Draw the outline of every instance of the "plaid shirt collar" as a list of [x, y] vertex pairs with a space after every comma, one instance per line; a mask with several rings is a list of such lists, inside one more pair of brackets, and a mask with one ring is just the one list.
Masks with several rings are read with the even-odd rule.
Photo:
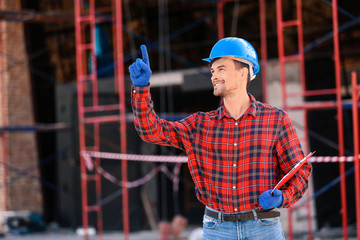
[[[248, 109], [247, 109], [243, 115], [243, 116], [252, 115], [255, 117], [256, 117], [257, 109], [257, 102], [255, 98], [250, 94], [248, 94], [250, 98], [250, 105]], [[232, 118], [226, 110], [222, 99], [220, 107], [216, 110], [218, 117], [219, 120], [223, 118], [223, 117]]]

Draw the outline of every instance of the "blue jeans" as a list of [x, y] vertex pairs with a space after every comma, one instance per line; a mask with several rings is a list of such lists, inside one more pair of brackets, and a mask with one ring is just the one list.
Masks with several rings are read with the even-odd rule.
[[203, 233], [202, 240], [270, 240], [284, 240], [285, 237], [282, 231], [280, 221], [280, 217], [278, 217], [267, 219], [258, 219], [245, 221], [233, 222], [226, 222], [204, 215], [203, 222]]

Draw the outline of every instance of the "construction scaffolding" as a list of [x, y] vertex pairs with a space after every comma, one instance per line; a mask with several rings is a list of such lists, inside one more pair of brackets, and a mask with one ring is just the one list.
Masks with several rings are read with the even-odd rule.
[[[96, 8], [96, 0], [74, 0], [75, 6], [76, 53], [77, 69], [77, 97], [81, 177], [82, 200], [82, 223], [85, 230], [89, 229], [89, 216], [95, 213], [97, 226], [98, 239], [103, 239], [103, 214], [101, 194], [103, 190], [100, 180], [104, 177], [121, 187], [123, 208], [122, 217], [123, 228], [125, 239], [129, 239], [130, 226], [129, 215], [129, 201], [128, 188], [139, 186], [159, 172], [165, 173], [173, 182], [178, 184], [179, 167], [172, 173], [163, 165], [157, 167], [142, 179], [136, 182], [130, 182], [127, 177], [128, 173], [127, 160], [180, 163], [185, 163], [187, 159], [183, 157], [155, 156], [138, 156], [126, 154], [127, 146], [126, 123], [131, 118], [126, 114], [125, 97], [125, 81], [123, 41], [123, 32], [125, 28], [122, 21], [123, 13], [122, 5], [125, 1], [117, 0], [112, 0], [109, 7]], [[360, 233], [360, 204], [359, 125], [358, 111], [360, 91], [356, 73], [352, 72], [352, 99], [353, 135], [354, 151], [353, 156], [345, 157], [344, 124], [343, 114], [344, 102], [342, 98], [342, 84], [341, 77], [339, 35], [338, 4], [337, 0], [332, 0], [332, 17], [335, 81], [335, 89], [326, 89], [308, 90], [306, 85], [305, 72], [305, 54], [309, 48], [304, 47], [303, 38], [302, 1], [296, 0], [296, 16], [291, 20], [283, 20], [283, 14], [285, 1], [276, 0], [276, 13], [278, 49], [282, 106], [286, 111], [303, 112], [303, 124], [304, 134], [301, 139], [306, 152], [310, 151], [308, 125], [308, 114], [309, 110], [328, 109], [336, 109], [337, 115], [337, 126], [339, 157], [334, 157], [334, 162], [338, 163], [340, 168], [339, 180], [340, 184], [341, 211], [343, 238], [348, 240], [348, 213], [346, 183], [345, 158], [354, 163], [355, 175], [355, 184], [356, 222], [357, 232]], [[103, 21], [111, 22], [114, 46], [113, 57], [115, 73], [113, 89], [118, 98], [118, 104], [103, 105], [99, 99], [98, 72], [96, 49], [97, 42], [96, 33], [96, 24]], [[259, 0], [260, 43], [263, 101], [268, 102], [268, 58], [266, 22], [266, 0]], [[100, 146], [101, 126], [112, 123], [118, 126], [120, 137], [119, 154], [115, 155], [103, 154]], [[305, 204], [298, 204], [288, 210], [288, 239], [294, 239], [293, 221], [292, 214], [300, 208], [307, 208], [308, 239], [313, 239], [313, 234], [310, 203], [315, 198], [307, 192]], [[29, 131], [20, 127], [1, 127], [0, 129], [4, 169], [3, 176], [3, 189], [6, 194], [9, 180], [7, 156], [9, 131]], [[300, 90], [296, 92], [289, 92], [286, 70], [286, 64], [290, 62], [298, 62], [299, 68]], [[226, 3], [238, 2], [234, 0], [216, 0], [216, 13], [210, 16], [217, 16], [217, 33], [219, 39], [227, 36], [225, 28], [224, 11]], [[121, 180], [108, 175], [101, 167], [102, 159], [121, 159]], [[284, 38], [286, 28], [296, 28], [298, 47], [297, 51], [291, 55], [286, 55], [286, 48]], [[332, 95], [336, 100], [332, 101], [304, 101], [308, 97], [315, 97]], [[33, 21], [52, 21], [54, 16], [45, 14], [42, 18], [35, 19], [35, 14]], [[30, 13], [26, 11], [16, 16], [16, 20], [23, 21]], [[157, 42], [151, 43], [151, 49], [171, 38], [164, 37]], [[298, 103], [290, 104], [292, 98], [299, 98], [303, 100]], [[5, 211], [9, 208], [8, 198], [5, 197]], [[95, 192], [95, 201], [90, 201], [91, 192]], [[321, 162], [320, 158], [312, 158], [312, 162]], [[61, 18], [71, 19], [73, 17], [64, 14]], [[18, 175], [24, 175], [24, 170], [19, 170]], [[14, 17], [15, 13], [3, 13]], [[139, 53], [133, 50], [133, 56]], [[0, 87], [5, 88], [1, 80]], [[89, 238], [86, 230], [85, 239]], [[143, 38], [144, 42], [150, 42]], [[30, 126], [34, 132], [34, 126]]]
[[[112, 16], [114, 29], [113, 33], [115, 46], [114, 51], [115, 83], [114, 89], [119, 96], [119, 104], [111, 105], [100, 105], [98, 99], [97, 72], [95, 48], [96, 44], [95, 28], [98, 18], [94, 0], [90, 0], [86, 5], [83, 0], [75, 0], [76, 51], [77, 55], [77, 80], [78, 98], [79, 132], [81, 159], [81, 175], [83, 219], [83, 227], [86, 231], [89, 227], [89, 213], [94, 211], [97, 215], [97, 222], [98, 238], [102, 240], [103, 230], [101, 203], [101, 174], [97, 171], [100, 167], [100, 160], [107, 157], [90, 153], [95, 152], [100, 152], [100, 124], [115, 123], [119, 124], [121, 140], [119, 150], [122, 155], [116, 157], [121, 158], [123, 195], [122, 199], [123, 207], [123, 228], [125, 239], [129, 239], [129, 230], [127, 160], [130, 156], [126, 154], [126, 120], [123, 54], [122, 47], [122, 1], [112, 1]], [[334, 60], [336, 88], [330, 89], [307, 90], [305, 78], [305, 55], [303, 41], [303, 32], [301, 0], [296, 0], [296, 17], [292, 20], [283, 21], [283, 4], [282, 0], [276, 0], [278, 49], [279, 56], [280, 78], [283, 108], [288, 111], [303, 111], [304, 135], [302, 141], [305, 151], [309, 152], [308, 115], [308, 110], [336, 108], [337, 112], [339, 157], [344, 157], [343, 106], [341, 91], [340, 60], [338, 18], [337, 13], [338, 9], [336, 0], [332, 1], [334, 51]], [[359, 88], [356, 84], [356, 75], [353, 75], [353, 91], [354, 156], [356, 179], [356, 193], [357, 227], [360, 233], [360, 217], [359, 168], [358, 110], [357, 106], [359, 95]], [[266, 0], [259, 0], [260, 31], [261, 41], [261, 56], [263, 91], [263, 100], [268, 101], [267, 70], [266, 11]], [[299, 62], [301, 92], [287, 92], [286, 68], [285, 64], [291, 61]], [[340, 168], [343, 238], [348, 240], [347, 208], [345, 171], [345, 161], [339, 161]], [[292, 55], [285, 55], [284, 30], [288, 27], [296, 27], [298, 39], [298, 51]], [[225, 37], [223, 8], [225, 4], [235, 0], [218, 0], [217, 7], [218, 39]], [[313, 96], [322, 96], [324, 95], [336, 95], [336, 101], [307, 102], [303, 101], [297, 104], [288, 104], [288, 99], [295, 97], [303, 98]], [[313, 239], [310, 202], [312, 197], [308, 194], [305, 206], [308, 214], [308, 239]], [[89, 203], [88, 198], [89, 182], [95, 182], [96, 197], [96, 203]], [[292, 213], [299, 207], [295, 206], [289, 209], [288, 219], [289, 223], [289, 239], [294, 239], [292, 227]], [[93, 130], [93, 137], [94, 141], [90, 143], [86, 141], [85, 128], [90, 126]], [[92, 93], [91, 105], [84, 105], [84, 93]], [[118, 110], [118, 115], [106, 115], [106, 111]], [[103, 112], [102, 117], [94, 117], [90, 113], [98, 113]], [[184, 163], [184, 158], [178, 161]], [[89, 239], [86, 233], [84, 239]]]
[[[113, 1], [111, 9], [113, 9], [112, 14], [110, 18], [113, 22], [114, 50], [114, 65], [115, 73], [114, 90], [118, 93], [119, 99], [119, 104], [109, 105], [99, 105], [96, 52], [96, 40], [95, 30], [96, 24], [99, 20], [98, 15], [99, 13], [95, 5], [95, 0], [90, 0], [88, 3], [81, 0], [75, 0], [75, 18], [76, 40], [77, 77], [79, 128], [79, 136], [80, 152], [87, 151], [100, 151], [100, 124], [115, 123], [119, 123], [120, 135], [120, 144], [119, 149], [121, 153], [126, 153], [127, 144], [126, 133], [125, 102], [124, 71], [123, 58], [122, 25], [122, 1]], [[101, 203], [101, 176], [98, 171], [92, 171], [87, 167], [93, 163], [88, 161], [81, 155], [81, 174], [83, 222], [83, 227], [85, 230], [85, 238], [88, 239], [89, 219], [89, 214], [94, 211], [97, 216], [97, 228], [99, 239], [102, 239], [103, 233], [103, 221]], [[127, 187], [123, 187], [123, 219], [125, 236], [128, 236], [129, 232], [128, 197]], [[95, 203], [89, 203], [88, 198], [88, 186], [89, 182], [95, 182], [96, 195], [96, 199]], [[123, 183], [127, 183], [127, 160], [121, 161]], [[93, 140], [90, 144], [86, 139], [86, 128], [90, 126], [93, 129]], [[87, 92], [91, 92], [92, 96], [91, 103], [85, 106], [84, 96]], [[100, 159], [95, 157], [93, 170], [100, 168]], [[105, 113], [103, 116], [95, 117], [89, 115], [100, 112]], [[119, 112], [115, 115], [106, 115], [107, 112], [116, 110]]]
[[[343, 109], [341, 88], [340, 63], [339, 36], [338, 21], [338, 9], [337, 0], [332, 1], [334, 53], [334, 61], [336, 88], [332, 89], [307, 90], [305, 78], [305, 62], [303, 40], [303, 32], [302, 17], [301, 0], [296, 0], [296, 18], [293, 20], [284, 21], [282, 14], [282, 0], [276, 0], [277, 16], [278, 49], [279, 53], [280, 78], [282, 93], [283, 108], [286, 110], [303, 110], [304, 135], [303, 141], [306, 151], [309, 151], [308, 116], [308, 110], [333, 108], [336, 107], [337, 111], [338, 134], [339, 156], [344, 156]], [[287, 86], [285, 64], [290, 61], [298, 61], [300, 68], [300, 74], [301, 92], [287, 92]], [[343, 235], [344, 239], [348, 239], [347, 220], [346, 180], [345, 177], [345, 163], [340, 161], [340, 183], [341, 189], [342, 217]], [[298, 52], [290, 56], [285, 56], [284, 43], [284, 28], [291, 27], [297, 27], [298, 43]], [[309, 102], [292, 105], [288, 105], [288, 98], [302, 96], [300, 97], [314, 96], [331, 95], [336, 94], [336, 101]], [[311, 219], [310, 196], [308, 193], [306, 206], [308, 213], [308, 239], [313, 239]], [[292, 212], [295, 207], [289, 208], [289, 231], [288, 233], [289, 239], [294, 239], [292, 228]]]

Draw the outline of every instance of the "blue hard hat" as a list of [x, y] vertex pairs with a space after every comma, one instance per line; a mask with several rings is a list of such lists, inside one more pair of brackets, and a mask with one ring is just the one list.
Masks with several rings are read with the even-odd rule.
[[233, 37], [228, 37], [220, 40], [214, 45], [211, 51], [209, 58], [202, 59], [205, 61], [210, 63], [214, 58], [225, 57], [233, 57], [242, 59], [248, 61], [253, 64], [253, 74], [257, 74], [259, 72], [260, 68], [257, 55], [255, 50], [253, 46], [247, 41], [241, 38]]

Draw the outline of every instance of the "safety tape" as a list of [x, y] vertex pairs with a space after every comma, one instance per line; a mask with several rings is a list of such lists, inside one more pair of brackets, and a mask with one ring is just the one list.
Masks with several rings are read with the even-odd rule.
[[[87, 151], [83, 151], [79, 154], [84, 158], [87, 169], [91, 171], [94, 170], [93, 158], [98, 158], [120, 160], [125, 160], [155, 162], [165, 162], [176, 163], [172, 174], [165, 165], [161, 165], [154, 168], [148, 173], [143, 177], [137, 180], [133, 181], [129, 181], [124, 184], [122, 180], [117, 179], [116, 177], [112, 175], [101, 167], [96, 168], [97, 173], [104, 177], [104, 178], [117, 185], [121, 187], [134, 188], [143, 185], [152, 179], [157, 173], [162, 172], [173, 182], [173, 190], [176, 194], [179, 190], [179, 179], [181, 164], [187, 162], [188, 157], [182, 156], [171, 156], [149, 155], [125, 154], [115, 153], [101, 152]], [[354, 162], [354, 156], [315, 156], [317, 157], [312, 157], [308, 160], [313, 163], [325, 163], [348, 162]], [[333, 181], [326, 185], [326, 189], [321, 189], [313, 196], [311, 200], [314, 200], [317, 196], [321, 194], [329, 188], [338, 183]], [[346, 175], [350, 174], [349, 169]], [[339, 180], [340, 176], [336, 179]], [[358, 157], [360, 160], [360, 155]], [[301, 204], [305, 205], [306, 203]]]
[[98, 167], [96, 170], [99, 174], [109, 181], [119, 186], [123, 187], [124, 185], [128, 188], [134, 188], [143, 185], [152, 179], [157, 173], [161, 171], [162, 172], [173, 182], [175, 188], [178, 189], [179, 177], [179, 171], [180, 173], [179, 167], [175, 167], [174, 169], [174, 173], [171, 173], [168, 168], [164, 165], [161, 165], [154, 168], [147, 174], [143, 177], [137, 180], [132, 181], [125, 184], [123, 184], [123, 181], [118, 179], [108, 172], [101, 167]]
[[[343, 162], [353, 162], [354, 160], [354, 156], [317, 156], [315, 157], [311, 157], [309, 160], [314, 163], [326, 163]], [[360, 158], [360, 155], [359, 156]]]
[[[84, 157], [85, 161], [89, 161], [89, 157], [108, 159], [119, 160], [141, 161], [150, 162], [158, 162], [179, 163], [186, 163], [189, 157], [185, 156], [174, 156], [154, 155], [150, 155], [128, 154], [114, 153], [104, 152], [86, 151], [82, 151], [81, 154]], [[313, 163], [318, 163], [339, 162], [354, 162], [354, 156], [316, 156], [310, 158], [309, 161]], [[360, 159], [360, 154], [359, 157]]]
[[153, 155], [149, 155], [129, 154], [113, 153], [105, 152], [85, 151], [81, 151], [81, 157], [82, 155], [85, 159], [89, 159], [89, 157], [98, 158], [108, 159], [119, 160], [141, 161], [150, 162], [159, 162], [178, 163], [186, 163], [188, 159], [188, 157], [184, 156], [175, 156]]
[[[176, 163], [172, 174], [169, 170], [165, 165], [161, 165], [154, 168], [148, 173], [143, 177], [137, 180], [129, 182], [130, 181], [126, 182], [126, 188], [134, 188], [142, 185], [146, 183], [152, 179], [158, 172], [162, 172], [173, 182], [174, 188], [174, 192], [178, 192], [179, 184], [179, 179], [181, 164], [187, 162], [188, 157], [182, 156], [174, 156], [152, 155], [123, 154], [119, 153], [98, 152], [92, 151], [82, 151], [81, 154], [85, 161], [86, 168], [90, 171], [94, 170], [93, 158], [98, 158], [120, 160], [124, 159], [134, 161], [157, 162], [165, 162]], [[312, 157], [308, 160], [313, 163], [323, 163], [346, 162], [354, 162], [354, 156], [318, 156], [316, 157]], [[114, 176], [105, 170], [101, 167], [97, 167], [96, 171], [106, 179], [113, 183], [122, 187], [124, 186], [123, 181], [118, 179]]]
[[[149, 181], [160, 171], [164, 173], [173, 183], [174, 187], [174, 191], [178, 192], [179, 184], [179, 177], [180, 173], [181, 163], [177, 163], [174, 168], [174, 169], [172, 174], [165, 165], [161, 165], [151, 170], [150, 172], [140, 179], [130, 182], [126, 182], [126, 188], [134, 188], [144, 184]], [[81, 154], [85, 161], [86, 168], [90, 171], [94, 170], [94, 166], [93, 161], [91, 157], [97, 158], [101, 158], [116, 159], [113, 153], [106, 153], [105, 155], [108, 157], [104, 157], [104, 155], [102, 152], [94, 152], [82, 151]], [[124, 186], [123, 181], [118, 179], [100, 166], [96, 168], [97, 173], [99, 174], [109, 181], [113, 183], [122, 187]], [[131, 160], [137, 160], [137, 156], [144, 156], [142, 155], [134, 155], [130, 154], [131, 156]], [[119, 154], [123, 157], [124, 154]], [[128, 153], [124, 155], [129, 155]]]

